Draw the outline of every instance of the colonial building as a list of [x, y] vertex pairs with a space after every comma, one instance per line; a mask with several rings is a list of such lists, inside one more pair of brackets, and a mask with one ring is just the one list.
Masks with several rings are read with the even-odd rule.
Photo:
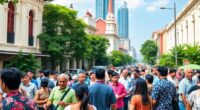
[[103, 36], [109, 40], [109, 42], [110, 46], [108, 47], [107, 52], [108, 54], [114, 50], [119, 50], [119, 42], [118, 31], [117, 24], [115, 20], [115, 16], [114, 16], [112, 8], [113, 7], [112, 3], [113, 5], [113, 1], [111, 0], [109, 0], [108, 10], [108, 14], [107, 15], [106, 20], [100, 19], [99, 18], [96, 22], [97, 31], [96, 34], [99, 35]]
[[[200, 42], [200, 31], [197, 30], [200, 30], [200, 0], [188, 0], [188, 2], [186, 5], [177, 17], [176, 19], [177, 23], [176, 25], [177, 29], [176, 33], [177, 45], [184, 44], [192, 44], [196, 42]], [[169, 52], [170, 49], [175, 46], [175, 26], [174, 22], [173, 22], [169, 24], [163, 29], [163, 33], [162, 31], [159, 36], [163, 36], [162, 37], [159, 44], [163, 44], [158, 46], [162, 50], [162, 54], [163, 53]]]
[[20, 51], [22, 51], [26, 54], [31, 53], [33, 53], [37, 55], [40, 55], [39, 46], [39, 41], [36, 36], [42, 32], [42, 22], [43, 4], [43, 0], [20, 0], [15, 4], [11, 1], [2, 5], [0, 5], [0, 68], [4, 67], [3, 66], [3, 63], [11, 58], [15, 55]]

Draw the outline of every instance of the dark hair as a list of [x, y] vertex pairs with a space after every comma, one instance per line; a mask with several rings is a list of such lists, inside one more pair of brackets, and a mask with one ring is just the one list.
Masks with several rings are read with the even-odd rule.
[[25, 72], [21, 72], [21, 78], [28, 77], [28, 74]]
[[30, 69], [27, 71], [33, 74], [37, 72], [36, 71], [32, 69]]
[[92, 70], [89, 75], [92, 76], [90, 75], [95, 74], [94, 70], [93, 72]]
[[50, 75], [51, 73], [51, 75], [58, 74], [58, 72], [54, 70], [55, 71], [51, 71]]
[[170, 69], [169, 74], [176, 72], [176, 69]]
[[198, 75], [197, 78], [198, 82], [200, 82], [200, 75]]
[[45, 70], [44, 71], [44, 75], [45, 77], [49, 77], [49, 75], [51, 72], [51, 70], [47, 69]]
[[71, 74], [67, 74], [69, 78], [69, 81], [73, 80]]
[[108, 70], [107, 72], [110, 77], [111, 74], [111, 77], [114, 72], [113, 70]]
[[116, 72], [113, 72], [112, 77], [114, 76], [118, 76], [120, 75]]
[[159, 74], [162, 76], [167, 76], [168, 74], [168, 68], [164, 66], [160, 66], [158, 69]]
[[88, 96], [86, 92], [87, 92], [84, 86], [85, 85], [80, 84], [75, 88], [75, 92], [77, 97], [81, 102], [80, 110], [88, 110]]
[[4, 84], [9, 88], [7, 89], [13, 90], [17, 90], [19, 88], [21, 81], [21, 71], [18, 69], [14, 67], [10, 67], [12, 68], [4, 68], [1, 72], [1, 76], [2, 82], [6, 83]]
[[145, 79], [146, 79], [148, 83], [152, 84], [153, 82], [153, 78], [154, 80], [153, 75], [149, 74], [147, 74], [146, 76], [145, 74]]
[[145, 72], [145, 69], [142, 69], [141, 72]]
[[140, 70], [136, 69], [135, 68], [134, 72], [140, 75]]
[[104, 79], [105, 77], [105, 70], [101, 68], [97, 68], [95, 74], [96, 72], [96, 78], [99, 79]]
[[150, 104], [148, 93], [147, 84], [145, 80], [143, 79], [137, 79], [136, 82], [136, 87], [135, 94], [140, 95], [141, 95], [142, 99], [142, 104], [145, 105]]
[[41, 81], [41, 87], [47, 87], [49, 82], [48, 78], [43, 78]]

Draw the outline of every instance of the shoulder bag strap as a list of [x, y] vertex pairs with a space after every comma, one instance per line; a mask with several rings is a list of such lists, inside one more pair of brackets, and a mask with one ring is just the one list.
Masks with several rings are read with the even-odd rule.
[[[64, 94], [60, 100], [61, 102], [70, 90], [70, 87]], [[56, 108], [57, 109], [59, 105], [57, 105]]]

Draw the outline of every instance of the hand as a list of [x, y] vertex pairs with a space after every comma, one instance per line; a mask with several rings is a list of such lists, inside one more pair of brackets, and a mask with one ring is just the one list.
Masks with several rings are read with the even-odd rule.
[[119, 96], [119, 95], [116, 94], [115, 96], [117, 101], [120, 97]]
[[58, 105], [63, 106], [67, 106], [67, 104], [65, 102], [61, 101], [58, 103]]
[[47, 104], [44, 104], [43, 108], [45, 109], [43, 110], [47, 110], [48, 106], [47, 108]]

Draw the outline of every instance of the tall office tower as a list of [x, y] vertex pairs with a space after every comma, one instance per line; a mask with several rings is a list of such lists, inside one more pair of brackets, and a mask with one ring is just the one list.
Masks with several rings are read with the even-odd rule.
[[129, 36], [129, 14], [127, 4], [127, 2], [123, 2], [125, 3], [118, 9], [118, 26], [119, 30], [118, 28], [119, 37], [122, 38], [128, 38]]
[[[109, 0], [96, 0], [96, 19], [97, 19], [101, 18], [105, 20], [107, 16], [108, 12], [108, 8]], [[112, 5], [113, 3], [113, 8], [112, 6], [113, 10], [112, 8], [114, 14], [115, 12], [115, 0], [113, 0]]]

